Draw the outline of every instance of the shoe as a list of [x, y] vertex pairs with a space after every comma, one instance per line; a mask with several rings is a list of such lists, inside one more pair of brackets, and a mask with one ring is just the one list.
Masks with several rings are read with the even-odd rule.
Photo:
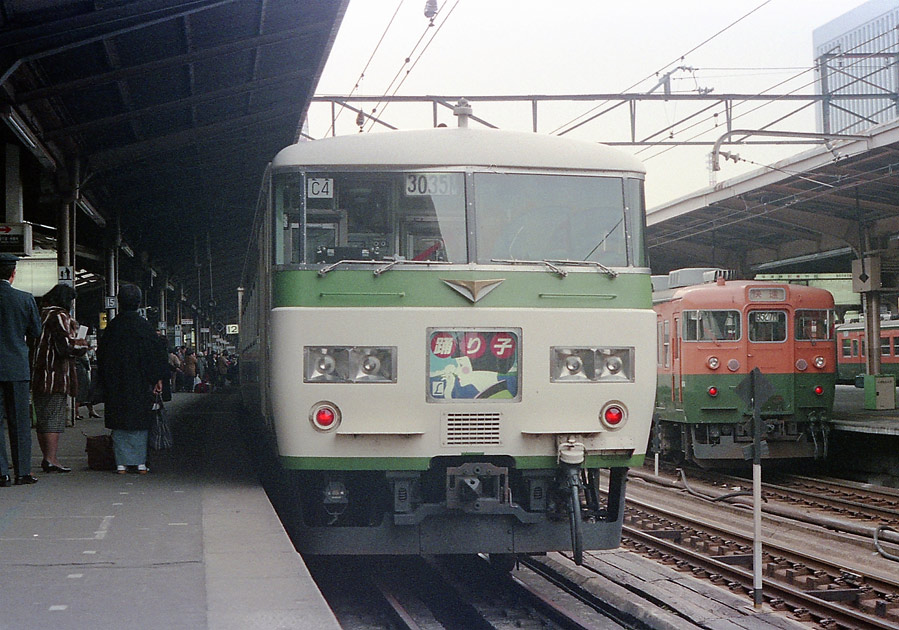
[[6, 475], [0, 475], [0, 487], [6, 487], [11, 485], [12, 483], [10, 476], [8, 474]]
[[120, 475], [123, 475], [127, 473], [127, 471], [126, 467], [122, 465], [118, 465], [116, 468], [116, 473]]
[[146, 475], [149, 471], [149, 470], [145, 464], [142, 464], [137, 466], [137, 473], [141, 475]]
[[65, 473], [71, 472], [72, 469], [64, 466], [51, 464], [48, 460], [42, 460], [41, 465], [44, 472], [48, 473], [52, 472]]
[[101, 416], [97, 413], [93, 411], [92, 410], [89, 414], [89, 417], [92, 418], [100, 418]]
[[29, 475], [16, 476], [14, 483], [16, 485], [28, 485], [37, 483], [38, 479], [29, 474]]

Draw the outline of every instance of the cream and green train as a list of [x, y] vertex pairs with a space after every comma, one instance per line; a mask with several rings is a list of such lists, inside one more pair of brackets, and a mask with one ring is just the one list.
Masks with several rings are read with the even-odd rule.
[[243, 385], [276, 434], [281, 464], [291, 472], [300, 522], [294, 526], [300, 551], [312, 554], [443, 554], [484, 552], [508, 559], [514, 554], [573, 549], [579, 562], [584, 549], [612, 548], [619, 545], [627, 469], [643, 463], [651, 420], [656, 377], [655, 321], [644, 241], [643, 166], [633, 158], [602, 145], [536, 134], [470, 129], [461, 110], [460, 127], [346, 136], [299, 143], [279, 152], [266, 173], [244, 285], [240, 354]]

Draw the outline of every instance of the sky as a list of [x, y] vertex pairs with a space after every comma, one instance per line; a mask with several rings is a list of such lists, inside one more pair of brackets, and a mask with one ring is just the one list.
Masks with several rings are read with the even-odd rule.
[[[648, 92], [663, 73], [684, 66], [670, 77], [672, 92], [751, 93], [814, 93], [812, 30], [862, 4], [864, 0], [725, 0], [436, 0], [440, 10], [431, 27], [424, 13], [426, 0], [351, 0], [316, 91], [316, 95], [440, 95], [453, 96]], [[622, 147], [645, 163], [647, 170], [646, 196], [650, 208], [710, 185], [709, 147]], [[724, 147], [740, 155], [741, 162], [724, 161], [716, 179], [720, 182], [810, 148], [799, 146], [743, 146]], [[671, 101], [637, 104], [637, 132], [642, 138], [707, 105]], [[626, 105], [570, 132], [568, 136], [597, 142], [624, 141], [631, 135]], [[531, 104], [475, 104], [475, 114], [502, 128], [531, 131]], [[375, 113], [400, 130], [433, 126], [430, 104], [381, 104]], [[565, 128], [599, 103], [562, 103], [539, 105], [538, 133], [553, 133]], [[745, 103], [736, 107], [734, 127], [758, 128], [792, 112], [801, 105]], [[672, 130], [670, 140], [714, 140], [724, 132], [722, 106]], [[331, 134], [331, 105], [313, 104], [308, 112], [309, 134], [318, 139]], [[780, 121], [774, 128], [791, 131], [815, 131], [814, 107], [809, 107]], [[337, 134], [358, 133], [354, 112], [341, 112], [335, 128]], [[455, 127], [453, 115], [443, 112], [439, 121]], [[365, 132], [380, 132], [383, 128], [365, 126]]]

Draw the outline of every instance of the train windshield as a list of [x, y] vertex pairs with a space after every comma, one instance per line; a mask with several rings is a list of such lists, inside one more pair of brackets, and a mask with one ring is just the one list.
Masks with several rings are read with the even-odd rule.
[[345, 172], [319, 172], [306, 174], [290, 173], [276, 175], [273, 183], [276, 224], [275, 255], [276, 264], [328, 263], [343, 260], [381, 260], [395, 258], [418, 261], [467, 262], [464, 178], [462, 173], [389, 172], [385, 173]]
[[683, 316], [683, 341], [720, 341], [737, 340], [741, 339], [740, 312], [735, 310], [685, 310]]
[[[627, 187], [621, 178], [509, 173], [474, 173], [474, 203], [476, 215], [477, 262], [488, 264], [512, 260], [593, 261], [609, 266], [623, 266], [628, 264], [627, 240], [628, 222], [635, 233], [642, 231], [642, 188]], [[642, 235], [633, 240], [639, 244], [631, 257], [638, 264], [643, 264]], [[634, 199], [626, 207], [635, 209], [633, 213], [626, 212], [625, 194]]]
[[812, 341], [829, 340], [833, 338], [834, 314], [832, 310], [826, 309], [797, 309], [795, 312], [795, 340], [808, 340]]
[[[512, 261], [590, 261], [609, 266], [647, 266], [643, 241], [645, 224], [642, 180], [634, 178], [473, 172], [470, 190], [466, 191], [466, 176], [463, 172], [413, 171], [401, 172], [321, 171], [284, 173], [273, 175], [275, 264], [326, 264], [339, 261], [394, 260], [469, 263], [472, 257], [469, 250], [476, 247], [478, 263], [495, 264]], [[473, 213], [475, 226], [466, 222]]]

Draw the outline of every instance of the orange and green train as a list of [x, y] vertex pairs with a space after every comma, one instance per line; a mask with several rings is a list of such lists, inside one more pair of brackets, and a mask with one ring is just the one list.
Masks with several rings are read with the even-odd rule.
[[764, 430], [763, 461], [778, 462], [818, 459], [826, 455], [836, 376], [833, 296], [826, 290], [804, 286], [769, 282], [725, 280], [723, 271], [712, 269], [686, 269], [672, 272], [666, 277], [654, 277], [653, 303], [657, 315], [658, 377], [652, 441], [659, 452], [671, 454], [706, 467], [739, 467], [751, 461], [752, 409], [736, 389], [757, 367], [774, 389], [761, 408]]

